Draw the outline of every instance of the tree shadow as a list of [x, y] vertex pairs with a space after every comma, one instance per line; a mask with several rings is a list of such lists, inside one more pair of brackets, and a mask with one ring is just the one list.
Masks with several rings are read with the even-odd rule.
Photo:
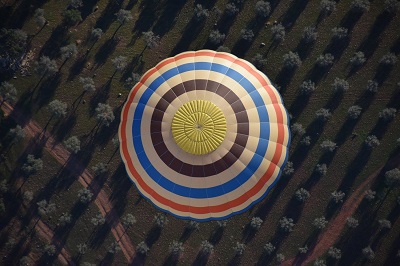
[[172, 56], [185, 51], [187, 50], [192, 42], [199, 34], [203, 28], [205, 23], [205, 21], [196, 21], [194, 17], [192, 17], [190, 21], [185, 28], [184, 32], [182, 34], [180, 39], [172, 50], [170, 54]]
[[73, 113], [71, 113], [67, 118], [62, 120], [63, 121], [58, 121], [56, 126], [52, 128], [51, 134], [57, 142], [62, 142], [65, 138], [71, 131], [75, 125], [77, 120], [77, 115]]
[[353, 29], [356, 24], [359, 20], [363, 14], [362, 12], [357, 12], [351, 9], [345, 14], [345, 15], [340, 22], [340, 27], [344, 27], [344, 28], [348, 29], [348, 32], [352, 32]]
[[186, 3], [186, 1], [164, 1], [163, 4], [162, 8], [162, 12], [157, 21], [153, 27], [153, 32], [161, 37], [171, 30], [171, 28], [175, 25], [176, 21], [176, 19], [178, 16], [181, 10]]
[[275, 83], [277, 83], [280, 87], [281, 85], [280, 93], [283, 94], [284, 94], [286, 90], [290, 83], [291, 82], [296, 70], [295, 68], [289, 68], [283, 67], [278, 74], [275, 79]]
[[181, 237], [180, 237], [179, 241], [183, 243], [186, 242], [191, 235], [191, 234], [196, 230], [191, 228], [185, 227], [183, 232], [182, 233]]
[[81, 56], [76, 60], [75, 60], [73, 64], [70, 68], [69, 74], [68, 77], [68, 81], [70, 81], [76, 76], [81, 73], [86, 64], [88, 60], [86, 54], [82, 56]]
[[308, 3], [308, 1], [304, 0], [298, 0], [296, 1], [291, 1], [291, 3], [285, 14], [279, 19], [283, 22], [281, 22], [287, 31], [290, 31], [293, 26], [298, 18], [304, 10]]
[[247, 52], [250, 48], [254, 40], [258, 35], [264, 25], [264, 20], [266, 19], [262, 19], [255, 17], [257, 18], [253, 18], [246, 26], [246, 29], [252, 30], [254, 34], [254, 38], [250, 41], [245, 40], [241, 38], [234, 45], [232, 49], [232, 54], [243, 58]]
[[241, 256], [239, 254], [235, 254], [235, 255], [228, 263], [228, 265], [236, 266], [241, 264]]
[[95, 62], [96, 68], [100, 67], [101, 66], [106, 62], [109, 57], [114, 51], [119, 41], [117, 38], [110, 38], [100, 47], [95, 55]]
[[389, 14], [385, 12], [383, 12], [377, 16], [373, 25], [368, 35], [363, 41], [360, 45], [357, 50], [359, 51], [363, 51], [365, 55], [366, 59], [367, 58], [371, 57], [379, 45], [381, 39], [380, 37], [383, 32], [393, 19], [393, 15]]
[[122, 3], [124, 1], [108, 1], [107, 5], [97, 20], [95, 25], [94, 28], [100, 28], [105, 32], [109, 27], [116, 19], [115, 13], [116, 13], [121, 9]]
[[219, 226], [213, 230], [210, 236], [208, 241], [215, 246], [216, 245], [219, 243], [222, 238], [224, 232], [224, 228]]
[[377, 69], [374, 77], [373, 80], [376, 81], [379, 85], [380, 86], [385, 82], [391, 73], [393, 66], [389, 65], [386, 65], [380, 64]]
[[52, 77], [45, 80], [40, 87], [38, 92], [34, 100], [38, 107], [41, 108], [45, 105], [48, 104], [53, 97], [57, 87], [58, 87], [61, 82], [61, 76], [60, 72], [55, 73]]
[[95, 227], [95, 228], [91, 234], [88, 241], [88, 246], [92, 249], [96, 249], [100, 247], [104, 242], [107, 237], [111, 231], [111, 228], [109, 224], [108, 223], [104, 223], [104, 224], [98, 227]]
[[[146, 0], [148, 1], [142, 1], [139, 6], [140, 12], [139, 16], [135, 23], [134, 27], [131, 32], [137, 33], [140, 35], [141, 33], [149, 30], [156, 20], [158, 15], [157, 11], [162, 1], [150, 0]], [[167, 19], [159, 23], [171, 23], [167, 21], [173, 21], [172, 16]], [[161, 28], [159, 24], [159, 29]]]
[[305, 77], [304, 80], [311, 80], [317, 85], [326, 77], [331, 67], [326, 67], [318, 66], [316, 63], [308, 72]]
[[159, 238], [161, 236], [162, 228], [157, 226], [153, 226], [149, 232], [148, 233], [146, 237], [145, 243], [147, 244], [149, 248], [151, 248]]
[[361, 172], [364, 168], [368, 161], [370, 157], [372, 150], [366, 147], [363, 143], [361, 148], [355, 157], [352, 161], [347, 168], [347, 171], [342, 181], [337, 190], [339, 190], [347, 194], [348, 194], [349, 190], [352, 186], [353, 185], [356, 178]]
[[87, 0], [83, 1], [83, 6], [80, 8], [82, 20], [85, 20], [89, 15], [93, 13], [94, 9], [95, 6], [98, 1], [99, 0]]
[[192, 266], [202, 266], [207, 264], [209, 258], [209, 254], [206, 253], [202, 251], [199, 251], [193, 263], [192, 262]]
[[39, 57], [45, 55], [50, 57], [51, 58], [56, 58], [59, 54], [59, 48], [70, 43], [70, 35], [68, 32], [68, 28], [61, 24], [56, 27], [52, 32], [51, 36], [49, 38], [42, 47], [39, 53]]
[[311, 52], [314, 47], [314, 43], [316, 42], [310, 42], [312, 43], [306, 42], [302, 38], [296, 47], [294, 51], [298, 54], [301, 60], [303, 61], [309, 56]]
[[299, 95], [298, 95], [289, 108], [290, 112], [293, 116], [292, 120], [291, 118], [291, 123], [295, 123], [296, 122], [296, 118], [299, 117], [306, 107], [308, 105], [310, 96], [301, 94]]
[[[16, 1], [12, 1], [13, 5], [6, 5], [6, 3], [2, 2], [2, 6], [0, 9], [1, 20], [0, 25], [1, 27], [10, 28], [16, 28], [21, 29], [24, 25], [26, 21], [32, 14], [34, 10], [32, 7], [39, 8], [47, 1], [44, 0], [34, 0], [30, 1], [18, 1], [18, 5], [14, 2]], [[4, 2], [9, 2], [8, 0]]]

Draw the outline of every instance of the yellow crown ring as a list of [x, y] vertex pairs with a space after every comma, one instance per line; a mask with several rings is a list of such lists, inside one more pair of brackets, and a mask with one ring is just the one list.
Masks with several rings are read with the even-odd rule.
[[194, 100], [188, 102], [180, 107], [175, 114], [172, 121], [172, 131], [173, 137], [178, 146], [185, 151], [192, 154], [199, 155], [207, 154], [215, 150], [221, 144], [225, 137], [227, 129], [225, 116], [221, 110], [216, 105], [209, 101], [205, 100]]

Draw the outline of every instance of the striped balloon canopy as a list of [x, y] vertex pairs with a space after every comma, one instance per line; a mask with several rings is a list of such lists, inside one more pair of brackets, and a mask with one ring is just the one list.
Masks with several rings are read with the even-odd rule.
[[142, 195], [160, 209], [181, 218], [199, 221], [221, 220], [244, 211], [263, 198], [277, 181], [287, 160], [290, 140], [289, 118], [280, 95], [265, 75], [248, 62], [231, 54], [206, 50], [201, 50], [182, 53], [162, 61], [144, 74], [140, 80], [132, 89], [122, 110], [119, 132], [121, 154], [128, 174]]

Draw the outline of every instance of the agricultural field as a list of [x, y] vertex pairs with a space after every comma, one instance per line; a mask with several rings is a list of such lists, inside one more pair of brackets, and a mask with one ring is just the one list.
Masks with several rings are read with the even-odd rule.
[[[0, 1], [0, 245], [1, 265], [274, 265], [400, 265], [400, 48], [400, 0], [271, 0], [267, 2], [255, 0], [10, 0]], [[129, 92], [143, 74], [162, 60], [182, 52], [203, 49], [229, 52], [252, 63], [267, 76], [279, 91], [290, 115], [291, 141], [288, 162], [280, 179], [264, 199], [247, 210], [224, 221], [190, 222], [162, 212], [140, 194], [129, 178], [119, 152], [118, 131], [121, 111]]]

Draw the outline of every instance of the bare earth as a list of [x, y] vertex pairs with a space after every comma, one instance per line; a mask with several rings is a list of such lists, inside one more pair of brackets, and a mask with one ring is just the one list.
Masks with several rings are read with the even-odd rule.
[[[103, 216], [104, 216], [111, 227], [112, 232], [126, 258], [129, 263], [132, 263], [135, 256], [135, 249], [129, 237], [125, 232], [125, 230], [120, 221], [118, 216], [111, 203], [108, 199], [109, 197], [106, 192], [102, 189], [87, 169], [82, 166], [76, 159], [72, 164], [70, 163], [67, 165], [68, 169], [73, 173], [77, 171], [77, 169], [83, 169], [77, 180], [86, 188], [90, 185], [91, 190], [99, 191], [95, 200], [94, 201]], [[36, 140], [40, 137], [44, 137], [44, 148], [62, 165], [65, 165], [69, 158], [70, 154], [61, 143], [57, 143], [53, 137], [46, 131], [43, 136], [39, 135], [43, 133], [43, 128], [33, 120], [26, 121], [24, 115], [6, 102], [5, 101], [1, 107], [6, 115], [11, 115], [20, 125], [24, 125], [23, 130]], [[51, 229], [38, 223], [39, 227], [44, 230], [43, 233], [48, 236], [53, 235]], [[64, 259], [69, 257], [63, 257], [60, 262], [68, 264]]]

